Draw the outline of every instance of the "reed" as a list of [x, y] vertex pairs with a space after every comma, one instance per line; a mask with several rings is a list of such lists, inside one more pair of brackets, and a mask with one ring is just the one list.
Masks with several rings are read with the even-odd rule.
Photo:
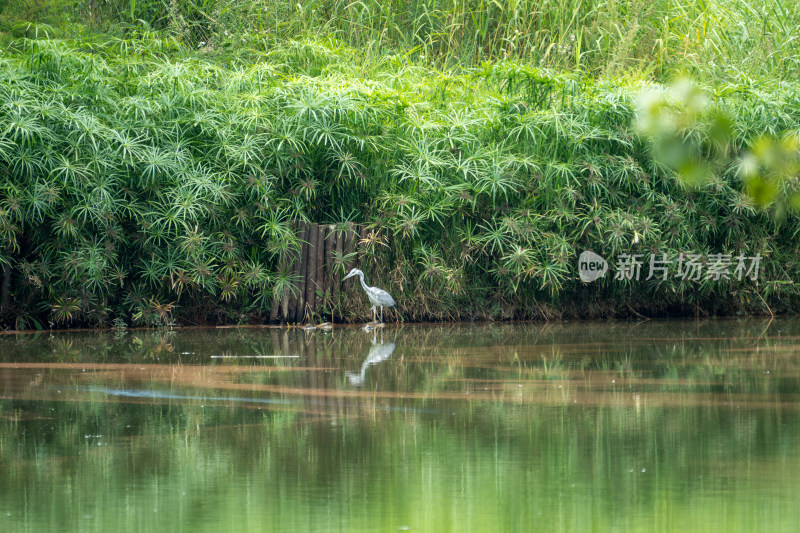
[[129, 37], [156, 31], [202, 52], [223, 54], [255, 43], [262, 50], [278, 48], [299, 36], [335, 40], [361, 51], [370, 61], [388, 54], [423, 65], [447, 68], [459, 65], [476, 66], [484, 61], [515, 60], [545, 68], [577, 70], [594, 75], [613, 75], [635, 72], [667, 80], [677, 68], [698, 77], [730, 80], [797, 77], [800, 52], [795, 30], [800, 24], [800, 9], [794, 3], [770, 0], [754, 4], [732, 0], [693, 2], [682, 0], [543, 0], [401, 0], [345, 2], [341, 0], [297, 2], [286, 0], [184, 0], [179, 2], [112, 0], [81, 2], [66, 0], [44, 0], [36, 3], [10, 0], [0, 15], [0, 30], [27, 37], [58, 36], [91, 38], [97, 31]]

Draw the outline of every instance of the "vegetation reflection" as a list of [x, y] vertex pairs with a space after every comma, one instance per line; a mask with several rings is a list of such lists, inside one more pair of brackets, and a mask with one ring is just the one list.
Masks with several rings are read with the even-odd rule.
[[215, 530], [221, 526], [252, 530], [370, 530], [402, 528], [437, 531], [624, 529], [628, 530], [791, 531], [798, 519], [793, 488], [800, 472], [798, 398], [800, 367], [795, 355], [800, 325], [796, 320], [761, 322], [450, 326], [439, 328], [384, 328], [385, 341], [356, 329], [337, 329], [330, 333], [277, 330], [207, 330], [187, 332], [131, 332], [119, 338], [83, 335], [0, 338], [5, 359], [0, 365], [0, 509], [11, 529]]

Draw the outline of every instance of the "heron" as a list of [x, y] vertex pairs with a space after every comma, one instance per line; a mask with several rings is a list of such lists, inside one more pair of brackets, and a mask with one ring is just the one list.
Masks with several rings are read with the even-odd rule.
[[364, 280], [364, 273], [360, 270], [354, 267], [343, 279], [342, 281], [354, 276], [359, 276], [361, 285], [367, 295], [369, 300], [372, 305], [373, 317], [373, 321], [377, 321], [377, 312], [376, 308], [380, 306], [380, 315], [381, 323], [383, 322], [382, 313], [384, 307], [394, 307], [396, 303], [392, 296], [384, 290], [377, 287], [369, 287]]
[[388, 359], [392, 354], [396, 346], [395, 342], [377, 344], [373, 339], [373, 344], [369, 351], [367, 359], [362, 364], [360, 373], [346, 372], [347, 379], [351, 385], [357, 386], [361, 386], [365, 379], [365, 374], [368, 367], [372, 365], [376, 365]]

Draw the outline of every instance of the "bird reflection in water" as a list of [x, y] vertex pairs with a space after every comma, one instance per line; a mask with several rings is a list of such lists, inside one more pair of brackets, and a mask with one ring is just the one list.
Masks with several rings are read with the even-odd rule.
[[362, 364], [360, 373], [346, 372], [347, 379], [350, 385], [355, 386], [361, 386], [365, 379], [366, 370], [369, 366], [378, 364], [388, 359], [392, 354], [396, 346], [395, 342], [382, 343], [377, 343], [373, 335], [372, 345], [369, 351], [368, 356]]

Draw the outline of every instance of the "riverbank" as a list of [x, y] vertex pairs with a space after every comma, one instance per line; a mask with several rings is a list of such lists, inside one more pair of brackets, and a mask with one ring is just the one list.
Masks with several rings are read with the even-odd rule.
[[[359, 285], [336, 281], [353, 266], [366, 271], [368, 283], [391, 292], [405, 321], [494, 320], [792, 314], [799, 309], [797, 228], [800, 85], [782, 80], [659, 84], [644, 77], [592, 77], [577, 71], [554, 72], [522, 61], [500, 60], [445, 70], [393, 53], [365, 55], [334, 40], [298, 40], [264, 48], [258, 40], [222, 55], [216, 50], [191, 50], [175, 38], [150, 32], [131, 39], [84, 40], [32, 39], [12, 41], [3, 51], [0, 120], [0, 252], [2, 327], [24, 329], [52, 326], [210, 325], [280, 321], [274, 310], [293, 297], [298, 303], [292, 322], [365, 322], [371, 311]], [[349, 247], [325, 251], [323, 280], [309, 285], [303, 250], [310, 237], [297, 230], [309, 221], [343, 236], [357, 226]], [[582, 253], [590, 251], [595, 262], [581, 263]]]

